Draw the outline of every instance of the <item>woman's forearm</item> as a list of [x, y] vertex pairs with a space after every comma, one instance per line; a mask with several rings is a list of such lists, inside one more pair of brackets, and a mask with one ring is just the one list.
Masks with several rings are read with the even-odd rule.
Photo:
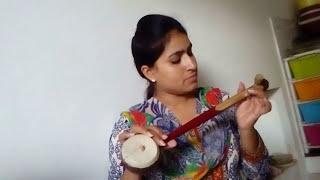
[[242, 131], [244, 130], [241, 130], [239, 131], [240, 135], [240, 143], [241, 149], [240, 147], [242, 158], [243, 158], [247, 161], [252, 163], [256, 163], [263, 159], [267, 153], [267, 150], [263, 142], [263, 141], [257, 131], [253, 128], [253, 129]]
[[257, 150], [259, 142], [259, 136], [256, 130], [253, 128], [254, 129], [246, 130], [239, 130], [240, 136], [240, 140], [241, 148], [248, 153], [255, 153]]

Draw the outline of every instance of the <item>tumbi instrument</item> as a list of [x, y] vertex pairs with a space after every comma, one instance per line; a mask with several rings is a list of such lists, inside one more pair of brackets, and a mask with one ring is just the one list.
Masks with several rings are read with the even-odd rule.
[[[122, 146], [121, 152], [123, 163], [132, 168], [139, 169], [143, 169], [149, 167], [155, 163], [158, 159], [160, 154], [160, 150], [157, 144], [149, 136], [138, 134], [131, 137], [124, 142]], [[185, 124], [177, 128], [168, 134], [168, 137], [165, 141], [166, 143], [180, 136], [190, 130], [195, 128], [228, 108], [238, 103], [246, 98], [251, 95], [246, 91], [249, 89], [258, 89], [266, 91], [269, 86], [269, 82], [261, 75], [259, 74], [255, 76], [253, 85], [244, 91], [240, 92], [208, 110], [189, 121]]]

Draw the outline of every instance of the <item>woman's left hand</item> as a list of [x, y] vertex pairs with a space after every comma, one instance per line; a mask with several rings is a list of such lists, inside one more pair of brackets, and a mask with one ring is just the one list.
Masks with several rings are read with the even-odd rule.
[[255, 124], [260, 116], [269, 112], [270, 112], [272, 107], [270, 101], [268, 100], [266, 95], [264, 91], [260, 89], [252, 89], [246, 90], [244, 84], [241, 81], [238, 88], [238, 93], [243, 91], [247, 91], [249, 95], [246, 99], [237, 105], [236, 117], [239, 130], [251, 130], [253, 129]]

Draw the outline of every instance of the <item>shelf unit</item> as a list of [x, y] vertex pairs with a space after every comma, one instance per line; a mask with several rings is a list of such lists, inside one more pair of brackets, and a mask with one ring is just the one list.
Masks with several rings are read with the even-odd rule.
[[[310, 79], [311, 78], [319, 78], [320, 76], [312, 76], [297, 80], [292, 77], [292, 73], [290, 68], [289, 65], [289, 61], [294, 60], [294, 59], [308, 55], [314, 54], [318, 54], [320, 53], [320, 49], [317, 49], [309, 51], [298, 54], [293, 55], [282, 60], [282, 64], [285, 70], [286, 75], [287, 79], [287, 84], [290, 90], [290, 94], [293, 99], [295, 112], [297, 118], [297, 122], [299, 127], [300, 135], [304, 146], [304, 150], [305, 154], [309, 154], [310, 148], [320, 148], [320, 144], [318, 145], [309, 145], [305, 134], [304, 127], [309, 126], [315, 126], [320, 125], [320, 121], [315, 123], [306, 123], [304, 122], [300, 111], [298, 106], [302, 104], [305, 104], [313, 102], [318, 102], [320, 98], [316, 98], [311, 100], [299, 100], [296, 94], [296, 91], [294, 87], [294, 83], [301, 82], [303, 82]], [[316, 87], [314, 88], [319, 88], [320, 91], [320, 87]], [[320, 70], [320, 65], [319, 68]]]
[[[294, 79], [289, 65], [289, 61], [300, 56], [304, 56], [313, 53], [320, 53], [320, 49], [316, 49], [303, 52], [292, 55], [288, 49], [292, 49], [292, 41], [297, 33], [296, 28], [296, 24], [294, 20], [283, 19], [279, 18], [270, 18], [269, 20], [273, 37], [276, 48], [275, 49], [277, 53], [279, 65], [281, 70], [281, 75], [284, 81], [283, 87], [288, 96], [287, 100], [288, 110], [291, 116], [290, 122], [293, 126], [292, 130], [297, 137], [295, 142], [299, 152], [298, 157], [299, 161], [304, 161], [305, 166], [304, 166], [309, 173], [320, 173], [320, 168], [318, 164], [320, 163], [320, 144], [312, 145], [308, 144], [304, 128], [311, 126], [320, 126], [320, 121], [315, 123], [305, 123], [302, 118], [303, 118], [299, 109], [299, 105], [315, 102], [319, 102], [320, 98], [304, 101], [298, 99], [296, 93], [295, 89], [294, 84], [310, 79], [310, 77], [301, 79]], [[320, 76], [315, 76], [312, 78], [320, 77]]]

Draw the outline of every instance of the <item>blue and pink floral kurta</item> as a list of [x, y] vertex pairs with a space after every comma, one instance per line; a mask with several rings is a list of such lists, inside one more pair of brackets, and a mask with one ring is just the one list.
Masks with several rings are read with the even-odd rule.
[[[236, 123], [235, 114], [235, 107], [226, 110], [210, 120], [204, 123], [197, 128], [181, 136], [177, 140], [177, 147], [169, 150], [162, 150], [158, 165], [147, 171], [144, 175], [144, 179], [160, 180], [161, 179], [173, 179], [183, 177], [195, 179], [266, 179], [270, 169], [267, 150], [264, 148], [261, 157], [257, 160], [253, 161], [243, 157], [240, 148], [240, 139]], [[109, 155], [111, 166], [109, 170], [109, 180], [118, 180], [124, 172], [124, 168], [121, 163], [121, 145], [118, 141], [118, 135], [127, 130], [134, 124], [138, 124], [142, 126], [154, 125], [161, 128], [166, 134], [180, 126], [179, 122], [174, 115], [168, 108], [157, 99], [152, 97], [140, 104], [134, 106], [127, 112], [123, 112], [120, 118], [115, 124], [110, 138], [109, 147]], [[228, 97], [227, 93], [221, 91], [217, 88], [199, 88], [199, 92], [196, 98], [196, 109], [198, 114], [200, 114]]]

